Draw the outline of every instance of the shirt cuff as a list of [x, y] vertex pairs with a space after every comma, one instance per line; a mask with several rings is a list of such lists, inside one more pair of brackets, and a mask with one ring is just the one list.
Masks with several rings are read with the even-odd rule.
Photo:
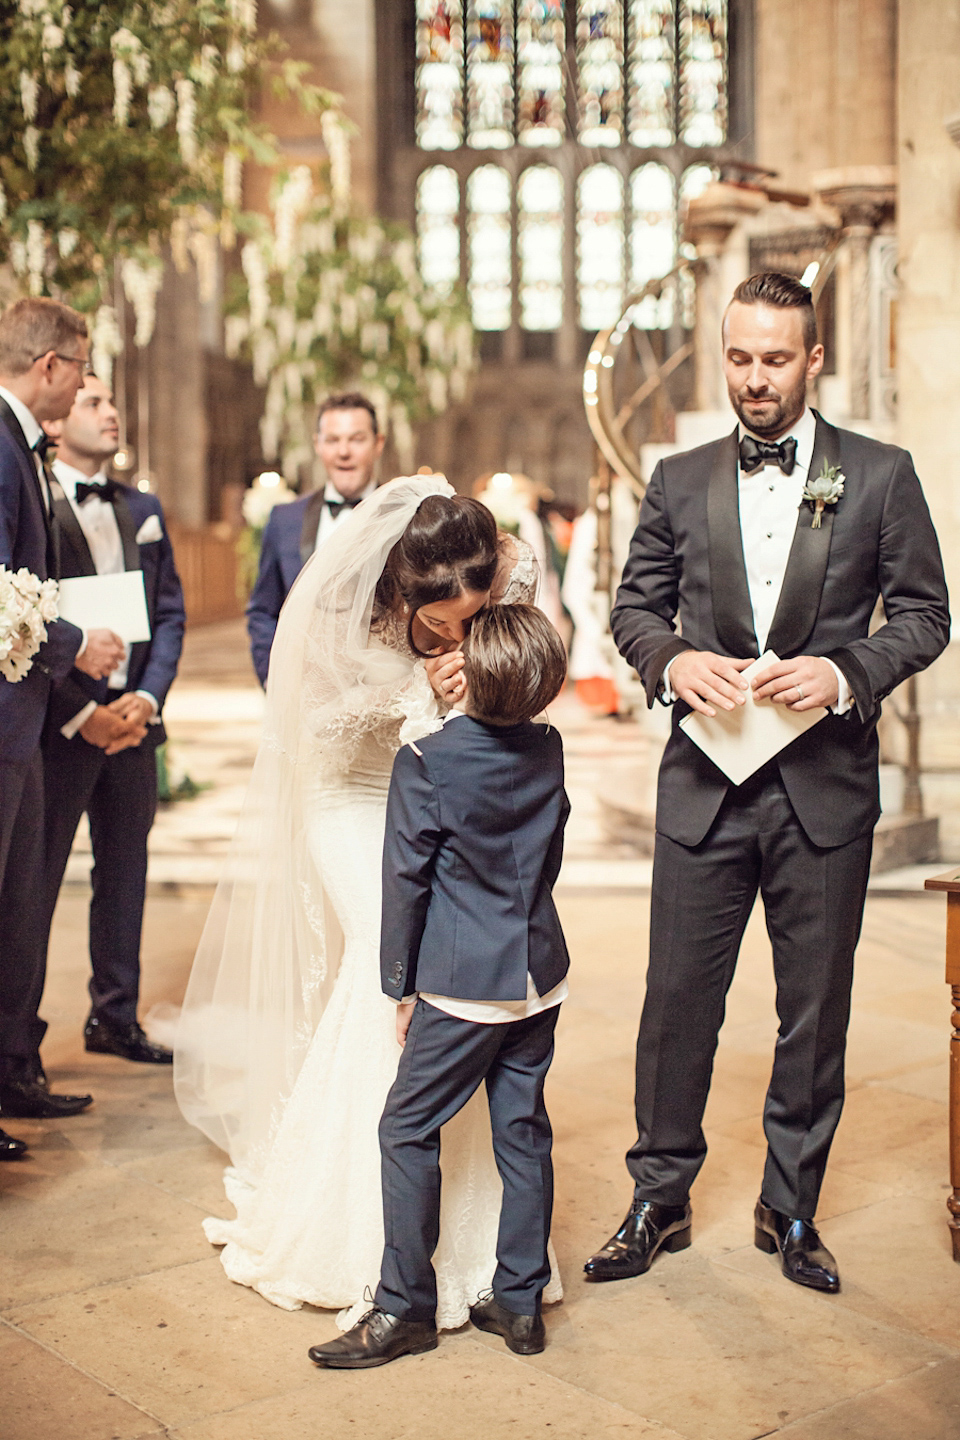
[[831, 666], [837, 678], [838, 684], [838, 700], [829, 708], [833, 714], [843, 715], [853, 707], [854, 699], [849, 684], [838, 666], [832, 661], [827, 658], [826, 663]]
[[673, 656], [664, 668], [661, 677], [662, 696], [661, 697], [664, 704], [673, 704], [678, 698], [670, 683], [669, 677], [671, 668], [674, 661], [677, 657]]
[[61, 727], [60, 732], [63, 737], [68, 740], [72, 739], [79, 731], [88, 718], [97, 710], [97, 702], [91, 700], [70, 720]]
[[415, 1002], [419, 997], [419, 992], [413, 992], [397, 1002], [399, 1004], [410, 1004]]
[[152, 707], [153, 713], [148, 722], [152, 724], [159, 723], [159, 705], [156, 699], [151, 693], [144, 690], [138, 690], [135, 692], [138, 697], [145, 699]]

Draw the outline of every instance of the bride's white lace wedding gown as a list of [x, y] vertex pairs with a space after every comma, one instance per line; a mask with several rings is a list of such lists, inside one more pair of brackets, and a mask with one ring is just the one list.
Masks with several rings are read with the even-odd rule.
[[[342, 933], [343, 947], [335, 982], [260, 1163], [226, 1170], [225, 1185], [236, 1219], [207, 1218], [203, 1227], [210, 1242], [223, 1246], [221, 1261], [228, 1276], [288, 1310], [306, 1304], [341, 1309], [340, 1324], [346, 1329], [361, 1312], [378, 1281], [383, 1240], [378, 1123], [401, 1053], [395, 1037], [395, 1005], [381, 993], [379, 969], [380, 878], [386, 799], [393, 758], [402, 741], [424, 735], [441, 723], [423, 667], [408, 650], [405, 625], [374, 612], [366, 663], [377, 672], [381, 706], [364, 714], [363, 734], [345, 771], [325, 766], [321, 757], [303, 773], [306, 844]], [[491, 1283], [502, 1188], [493, 1157], [483, 1088], [442, 1133], [442, 1206], [440, 1240], [435, 1259], [439, 1293], [438, 1327], [451, 1329], [466, 1322], [469, 1306]], [[530, 548], [512, 541], [514, 561], [500, 604], [533, 599], [538, 575]], [[543, 1299], [557, 1301], [562, 1292], [552, 1254], [554, 1275]]]

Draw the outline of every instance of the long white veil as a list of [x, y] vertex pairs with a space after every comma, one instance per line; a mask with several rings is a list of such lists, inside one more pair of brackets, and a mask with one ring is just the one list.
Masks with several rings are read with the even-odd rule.
[[185, 1118], [224, 1150], [244, 1177], [255, 1181], [336, 977], [343, 938], [307, 845], [306, 798], [318, 772], [347, 770], [373, 716], [409, 714], [398, 703], [398, 654], [371, 649], [369, 632], [375, 589], [389, 552], [426, 496], [455, 493], [442, 476], [415, 477], [391, 480], [358, 506], [304, 567], [282, 610], [271, 655], [263, 732], [241, 818], [196, 955], [177, 1030], [174, 1073], [175, 1094]]

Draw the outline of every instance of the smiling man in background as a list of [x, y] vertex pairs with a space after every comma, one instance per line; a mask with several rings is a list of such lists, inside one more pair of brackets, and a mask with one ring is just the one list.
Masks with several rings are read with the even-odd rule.
[[386, 439], [380, 432], [374, 405], [359, 391], [330, 396], [319, 408], [314, 446], [327, 474], [326, 485], [288, 505], [275, 505], [264, 531], [258, 577], [246, 609], [253, 665], [262, 685], [266, 685], [270, 653], [282, 604], [305, 563], [355, 505], [376, 489], [374, 470]]

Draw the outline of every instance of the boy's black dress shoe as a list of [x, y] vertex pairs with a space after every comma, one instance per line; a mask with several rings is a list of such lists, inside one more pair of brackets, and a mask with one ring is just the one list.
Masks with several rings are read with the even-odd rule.
[[838, 1293], [841, 1287], [836, 1260], [822, 1243], [811, 1221], [791, 1218], [768, 1206], [761, 1197], [757, 1203], [755, 1211], [755, 1246], [769, 1254], [780, 1251], [783, 1274], [795, 1283], [829, 1293]]
[[545, 1348], [546, 1343], [545, 1328], [540, 1314], [528, 1315], [513, 1312], [502, 1305], [491, 1295], [470, 1307], [470, 1320], [475, 1327], [483, 1331], [501, 1335], [510, 1349], [515, 1353], [525, 1355], [541, 1353]]
[[18, 1159], [28, 1150], [26, 1142], [9, 1135], [4, 1130], [0, 1129], [0, 1161], [8, 1161]]
[[651, 1201], [635, 1200], [621, 1227], [606, 1245], [586, 1262], [584, 1269], [587, 1280], [605, 1281], [638, 1276], [647, 1272], [658, 1251], [678, 1252], [691, 1245], [691, 1208], [689, 1202], [682, 1206], [667, 1206]]
[[64, 1118], [78, 1114], [87, 1108], [93, 1101], [92, 1095], [77, 1096], [51, 1093], [46, 1085], [42, 1070], [39, 1076], [13, 1078], [9, 1077], [0, 1084], [0, 1111], [6, 1116], [19, 1118], [50, 1119]]
[[101, 1018], [91, 1014], [86, 1023], [84, 1031], [85, 1048], [88, 1052], [110, 1054], [135, 1062], [155, 1064], [173, 1064], [173, 1052], [150, 1041], [137, 1021], [125, 1026], [116, 1026]]
[[308, 1348], [309, 1358], [320, 1367], [351, 1369], [370, 1368], [382, 1365], [407, 1354], [417, 1354], [437, 1348], [438, 1340], [435, 1321], [413, 1321], [394, 1316], [375, 1305], [345, 1334], [330, 1342]]

